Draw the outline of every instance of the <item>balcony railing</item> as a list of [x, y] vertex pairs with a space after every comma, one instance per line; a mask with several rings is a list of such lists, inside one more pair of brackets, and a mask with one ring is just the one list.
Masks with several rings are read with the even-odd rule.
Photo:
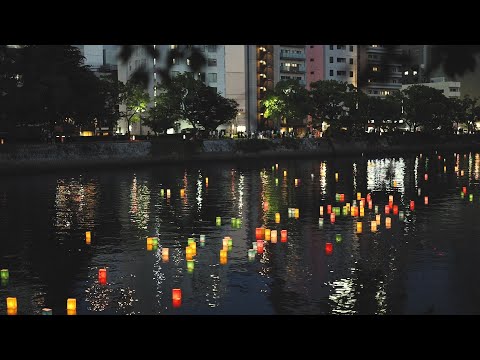
[[304, 60], [305, 58], [305, 54], [303, 53], [294, 53], [281, 51], [280, 54], [280, 58], [287, 59], [295, 59]]
[[305, 67], [303, 66], [299, 66], [295, 67], [291, 66], [280, 66], [280, 72], [287, 73], [305, 73]]

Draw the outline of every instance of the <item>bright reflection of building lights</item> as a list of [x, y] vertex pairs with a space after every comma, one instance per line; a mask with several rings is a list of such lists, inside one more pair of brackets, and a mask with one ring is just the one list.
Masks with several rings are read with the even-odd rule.
[[353, 314], [357, 312], [354, 309], [357, 300], [356, 298], [354, 284], [351, 278], [342, 279], [331, 282], [330, 285], [334, 291], [329, 295], [329, 299], [332, 303], [332, 314]]
[[142, 184], [138, 184], [136, 176], [134, 176], [132, 183], [131, 189], [130, 200], [131, 202], [130, 207], [131, 221], [136, 224], [139, 229], [147, 230], [150, 212], [149, 210], [150, 198], [150, 191], [147, 185]]
[[196, 200], [197, 204], [197, 212], [200, 212], [202, 208], [202, 203], [203, 181], [201, 173], [199, 172], [197, 182]]
[[385, 190], [390, 191], [394, 189], [403, 194], [405, 190], [404, 187], [404, 182], [405, 164], [403, 159], [377, 159], [375, 160], [369, 160], [367, 168], [367, 188], [371, 191], [381, 191]]
[[322, 195], [326, 195], [326, 190], [327, 183], [326, 179], [327, 169], [327, 165], [325, 161], [324, 161], [320, 163], [320, 190]]

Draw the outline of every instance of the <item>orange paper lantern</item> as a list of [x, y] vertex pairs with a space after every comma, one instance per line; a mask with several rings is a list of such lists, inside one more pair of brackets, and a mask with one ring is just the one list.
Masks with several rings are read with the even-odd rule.
[[15, 297], [7, 297], [6, 301], [7, 303], [7, 309], [17, 309], [17, 298]]
[[424, 199], [424, 204], [427, 205], [428, 205], [428, 196], [425, 196]]
[[287, 230], [281, 230], [281, 242], [286, 242], [287, 240]]
[[340, 194], [340, 202], [344, 202], [345, 200], [345, 194], [341, 193], [343, 194]]
[[271, 230], [269, 229], [265, 229], [265, 240], [270, 241], [271, 239]]
[[414, 211], [415, 205], [414, 200], [411, 200], [410, 203], [410, 210], [413, 211]]
[[371, 221], [371, 230], [372, 232], [376, 232], [377, 230], [377, 222], [375, 221]]
[[332, 210], [332, 205], [327, 205], [327, 214], [331, 214]]
[[181, 289], [175, 288], [177, 289], [172, 289], [172, 296], [173, 306], [176, 307], [180, 307], [181, 305], [182, 296], [182, 292]]
[[275, 216], [275, 221], [276, 223], [280, 223], [280, 213], [276, 213]]
[[324, 208], [323, 205], [319, 207], [320, 212], [320, 216], [323, 216], [324, 212]]
[[332, 212], [330, 215], [330, 220], [332, 224], [335, 223], [335, 213]]
[[356, 232], [358, 233], [362, 233], [362, 229], [363, 225], [362, 227], [362, 222], [357, 222], [356, 227]]
[[256, 228], [256, 240], [263, 239], [265, 238], [265, 228], [261, 227], [262, 228]]
[[86, 243], [86, 244], [90, 244], [91, 242], [91, 232], [89, 231], [87, 231], [85, 235]]
[[390, 217], [386, 217], [385, 221], [385, 225], [387, 229], [390, 229], [391, 227], [391, 219]]
[[104, 268], [100, 269], [99, 268], [98, 277], [99, 283], [103, 285], [107, 283], [107, 270]]

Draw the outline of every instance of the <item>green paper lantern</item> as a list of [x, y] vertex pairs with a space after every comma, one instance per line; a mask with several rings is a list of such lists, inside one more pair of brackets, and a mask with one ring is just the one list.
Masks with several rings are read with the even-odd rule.
[[1, 279], [4, 280], [8, 280], [9, 278], [9, 270], [7, 269], [1, 269], [0, 274]]
[[341, 242], [342, 240], [342, 235], [340, 234], [336, 234], [335, 238], [336, 242]]
[[221, 226], [221, 217], [216, 217], [216, 226]]

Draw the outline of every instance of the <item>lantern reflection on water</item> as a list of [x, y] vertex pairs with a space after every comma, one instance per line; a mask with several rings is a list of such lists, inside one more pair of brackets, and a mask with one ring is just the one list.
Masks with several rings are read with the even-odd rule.
[[415, 204], [414, 200], [411, 200], [410, 203], [410, 210], [413, 211], [414, 211], [415, 205]]
[[378, 214], [379, 212], [379, 208], [377, 204], [376, 206], [375, 204], [374, 209], [375, 214]]
[[340, 234], [336, 234], [335, 238], [336, 242], [341, 242], [342, 240], [342, 235]]
[[42, 308], [42, 315], [52, 315], [53, 313], [52, 309], [48, 308]]
[[166, 196], [168, 198], [172, 197], [171, 196], [171, 190], [169, 189], [167, 189]]
[[427, 205], [428, 205], [429, 199], [428, 201], [428, 196], [425, 196], [424, 199], [424, 204]]
[[264, 241], [262, 240], [257, 240], [257, 252], [259, 253], [263, 253], [264, 249]]
[[364, 207], [362, 207], [364, 206], [360, 207], [360, 217], [364, 217]]
[[248, 258], [249, 260], [253, 260], [255, 259], [256, 251], [255, 249], [249, 249], [248, 252]]
[[324, 210], [324, 208], [322, 204], [319, 208], [320, 214], [320, 216], [323, 216]]
[[335, 176], [335, 180], [337, 183], [339, 179], [339, 175], [336, 171]]
[[358, 233], [362, 233], [362, 222], [357, 222], [356, 225], [356, 232]]
[[186, 258], [187, 260], [191, 260], [193, 257], [193, 253], [194, 253], [193, 249], [189, 246], [187, 246], [186, 249]]
[[389, 205], [385, 205], [385, 214], [389, 214], [390, 212], [390, 206]]
[[380, 226], [381, 222], [381, 215], [379, 214], [376, 215], [376, 220], [377, 226]]
[[185, 197], [185, 189], [181, 188], [183, 189], [180, 189], [180, 197], [183, 197], [181, 198]]
[[331, 214], [332, 210], [332, 205], [328, 204], [330, 205], [327, 205], [327, 214]]
[[429, 180], [428, 179], [428, 175], [429, 174], [425, 173], [424, 178], [425, 181]]
[[190, 273], [192, 273], [194, 269], [194, 261], [192, 258], [191, 260], [187, 260], [187, 271]]
[[221, 226], [221, 217], [217, 216], [216, 219], [216, 226]]
[[473, 194], [469, 194], [469, 201], [472, 202], [473, 200]]
[[319, 228], [323, 228], [324, 223], [324, 219], [323, 218], [319, 218]]

